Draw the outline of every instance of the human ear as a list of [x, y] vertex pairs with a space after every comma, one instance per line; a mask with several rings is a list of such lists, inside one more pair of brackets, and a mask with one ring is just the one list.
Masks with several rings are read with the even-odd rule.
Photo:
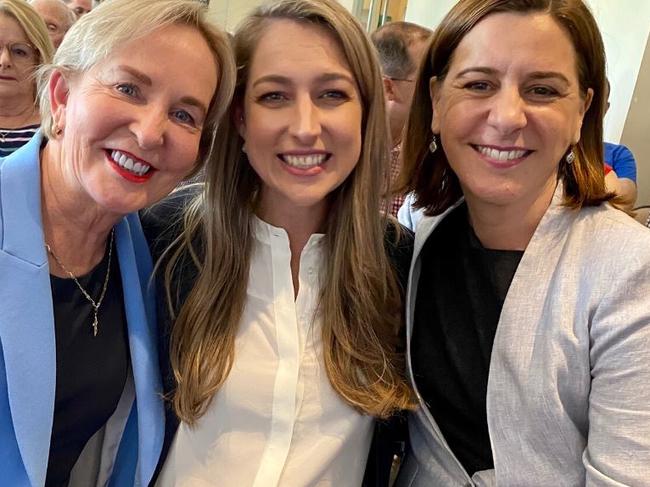
[[397, 101], [397, 95], [395, 87], [393, 80], [387, 77], [382, 77], [386, 101], [390, 101], [393, 102]]
[[58, 70], [54, 70], [50, 77], [48, 85], [48, 92], [51, 112], [54, 125], [63, 131], [66, 122], [65, 117], [70, 88], [70, 81], [64, 76], [62, 72]]
[[435, 76], [430, 79], [429, 84], [429, 93], [432, 106], [432, 114], [431, 127], [432, 133], [436, 134], [440, 134], [439, 112], [440, 114], [440, 96], [441, 82]]

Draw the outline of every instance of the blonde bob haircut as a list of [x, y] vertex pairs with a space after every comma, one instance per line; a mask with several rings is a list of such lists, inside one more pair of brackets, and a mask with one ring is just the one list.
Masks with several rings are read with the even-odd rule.
[[383, 417], [411, 405], [411, 394], [403, 373], [403, 357], [397, 353], [398, 333], [401, 323], [400, 295], [395, 273], [384, 246], [384, 234], [390, 222], [379, 213], [380, 188], [388, 186], [388, 130], [380, 71], [374, 50], [360, 24], [336, 0], [281, 0], [256, 8], [239, 26], [234, 36], [234, 47], [238, 70], [237, 86], [229, 115], [218, 128], [214, 155], [207, 165], [205, 190], [189, 207], [185, 215], [185, 230], [179, 245], [170, 252], [165, 271], [165, 280], [172, 316], [178, 293], [173, 290], [174, 276], [186, 255], [190, 255], [198, 273], [194, 286], [181, 308], [171, 334], [171, 362], [177, 384], [172, 398], [177, 415], [191, 425], [204, 413], [214, 395], [225, 381], [234, 361], [235, 339], [245, 303], [253, 238], [253, 221], [261, 183], [242, 150], [243, 143], [236, 126], [235, 115], [243, 102], [252, 58], [257, 45], [268, 26], [278, 20], [288, 20], [328, 31], [339, 44], [358, 86], [362, 105], [362, 149], [358, 163], [346, 180], [328, 196], [331, 206], [325, 226], [326, 270], [319, 303], [323, 360], [330, 383], [343, 400], [363, 413]]
[[32, 6], [23, 0], [0, 0], [0, 13], [16, 20], [24, 32], [30, 44], [35, 48], [38, 53], [37, 66], [51, 62], [54, 51], [53, 45], [49, 37], [46, 25], [40, 16]]
[[586, 97], [589, 88], [593, 89], [593, 98], [583, 120], [579, 142], [572, 148], [576, 157], [572, 165], [567, 164], [564, 157], [560, 160], [558, 176], [564, 187], [564, 204], [569, 207], [594, 206], [606, 201], [619, 202], [616, 198], [605, 190], [603, 155], [603, 123], [606, 89], [604, 46], [596, 21], [583, 0], [460, 0], [449, 12], [434, 33], [419, 73], [411, 111], [406, 125], [402, 153], [404, 163], [396, 191], [414, 191], [415, 207], [424, 208], [427, 215], [437, 215], [449, 208], [462, 194], [458, 179], [450, 167], [444, 151], [440, 149], [433, 153], [428, 150], [431, 139], [432, 104], [429, 91], [430, 80], [435, 77], [441, 82], [447, 74], [455, 49], [467, 33], [488, 15], [499, 13], [514, 13], [519, 14], [544, 13], [554, 19], [568, 34], [576, 53], [576, 68], [581, 96]]
[[[39, 70], [38, 79], [42, 129], [46, 137], [53, 138], [53, 121], [49, 100], [48, 85], [50, 77], [56, 69], [67, 77], [82, 75], [126, 44], [146, 36], [156, 30], [175, 24], [185, 25], [196, 28], [206, 41], [214, 56], [219, 72], [217, 87], [210, 104], [200, 140], [198, 163], [203, 163], [211, 149], [216, 128], [230, 101], [235, 83], [236, 71], [227, 35], [207, 21], [207, 7], [197, 0], [112, 0], [103, 3], [79, 19], [66, 34], [55, 55], [52, 63], [44, 66]], [[187, 73], [187, 82], [192, 83], [191, 73]], [[161, 51], [161, 62], [165, 62], [165, 53]]]

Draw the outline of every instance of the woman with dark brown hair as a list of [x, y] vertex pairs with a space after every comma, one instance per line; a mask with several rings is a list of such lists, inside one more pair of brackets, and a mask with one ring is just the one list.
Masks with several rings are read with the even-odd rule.
[[[641, 485], [650, 477], [650, 274], [650, 233], [613, 205], [619, 202], [604, 189], [602, 127], [605, 87], [605, 61], [602, 41], [592, 14], [581, 0], [461, 0], [454, 6], [434, 34], [421, 71], [403, 145], [404, 162], [403, 188], [414, 192], [415, 205], [427, 215], [418, 223], [407, 303], [407, 332], [409, 369], [421, 407], [409, 417], [410, 449], [397, 485], [412, 487], [438, 485]], [[615, 255], [602, 253], [602, 242], [615, 239], [625, 251]]]

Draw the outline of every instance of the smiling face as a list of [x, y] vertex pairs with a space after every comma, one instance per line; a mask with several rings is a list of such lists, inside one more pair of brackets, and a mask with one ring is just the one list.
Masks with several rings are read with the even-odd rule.
[[212, 53], [202, 35], [194, 28], [174, 24], [125, 45], [104, 61], [68, 81], [56, 71], [50, 83], [50, 96], [54, 122], [64, 132], [49, 143], [59, 155], [66, 189], [104, 211], [122, 215], [148, 206], [165, 196], [195, 167], [202, 128], [208, 107], [216, 88], [218, 70]]
[[548, 15], [499, 13], [488, 16], [473, 28], [463, 39], [454, 52], [447, 75], [442, 82], [432, 81], [433, 111], [432, 131], [439, 135], [451, 168], [457, 176], [470, 207], [477, 205], [519, 206], [525, 208], [545, 198], [549, 201], [556, 185], [558, 166], [568, 149], [579, 140], [582, 120], [591, 99], [591, 90], [583, 97], [579, 88], [575, 50], [567, 33]]
[[328, 195], [346, 179], [358, 162], [361, 150], [362, 106], [356, 82], [336, 39], [323, 27], [286, 20], [276, 20], [269, 23], [259, 40], [251, 62], [239, 130], [245, 142], [245, 149], [251, 165], [262, 181], [261, 198], [261, 210], [263, 214], [271, 209], [289, 214], [296, 207], [326, 208]]
[[38, 58], [38, 52], [31, 45], [25, 33], [16, 19], [10, 16], [0, 13], [0, 58], [0, 96], [5, 97], [35, 96], [35, 88], [34, 83], [30, 78]]

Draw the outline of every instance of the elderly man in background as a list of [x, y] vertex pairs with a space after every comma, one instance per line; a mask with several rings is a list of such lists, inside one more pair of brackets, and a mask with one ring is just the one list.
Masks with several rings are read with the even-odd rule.
[[55, 48], [58, 48], [65, 34], [76, 20], [76, 15], [64, 4], [62, 0], [31, 0], [31, 5], [38, 13], [46, 25], [49, 36]]
[[71, 11], [75, 13], [76, 17], [78, 18], [87, 13], [91, 11], [93, 6], [92, 0], [63, 0], [63, 1]]
[[[415, 79], [420, 61], [426, 47], [432, 31], [413, 23], [399, 21], [387, 23], [375, 31], [371, 37], [379, 56], [384, 82], [384, 90], [386, 101], [392, 141], [391, 160], [391, 185], [395, 184], [400, 168], [401, 136], [409, 111], [415, 87]], [[404, 199], [403, 195], [394, 195], [387, 209], [395, 217]]]

